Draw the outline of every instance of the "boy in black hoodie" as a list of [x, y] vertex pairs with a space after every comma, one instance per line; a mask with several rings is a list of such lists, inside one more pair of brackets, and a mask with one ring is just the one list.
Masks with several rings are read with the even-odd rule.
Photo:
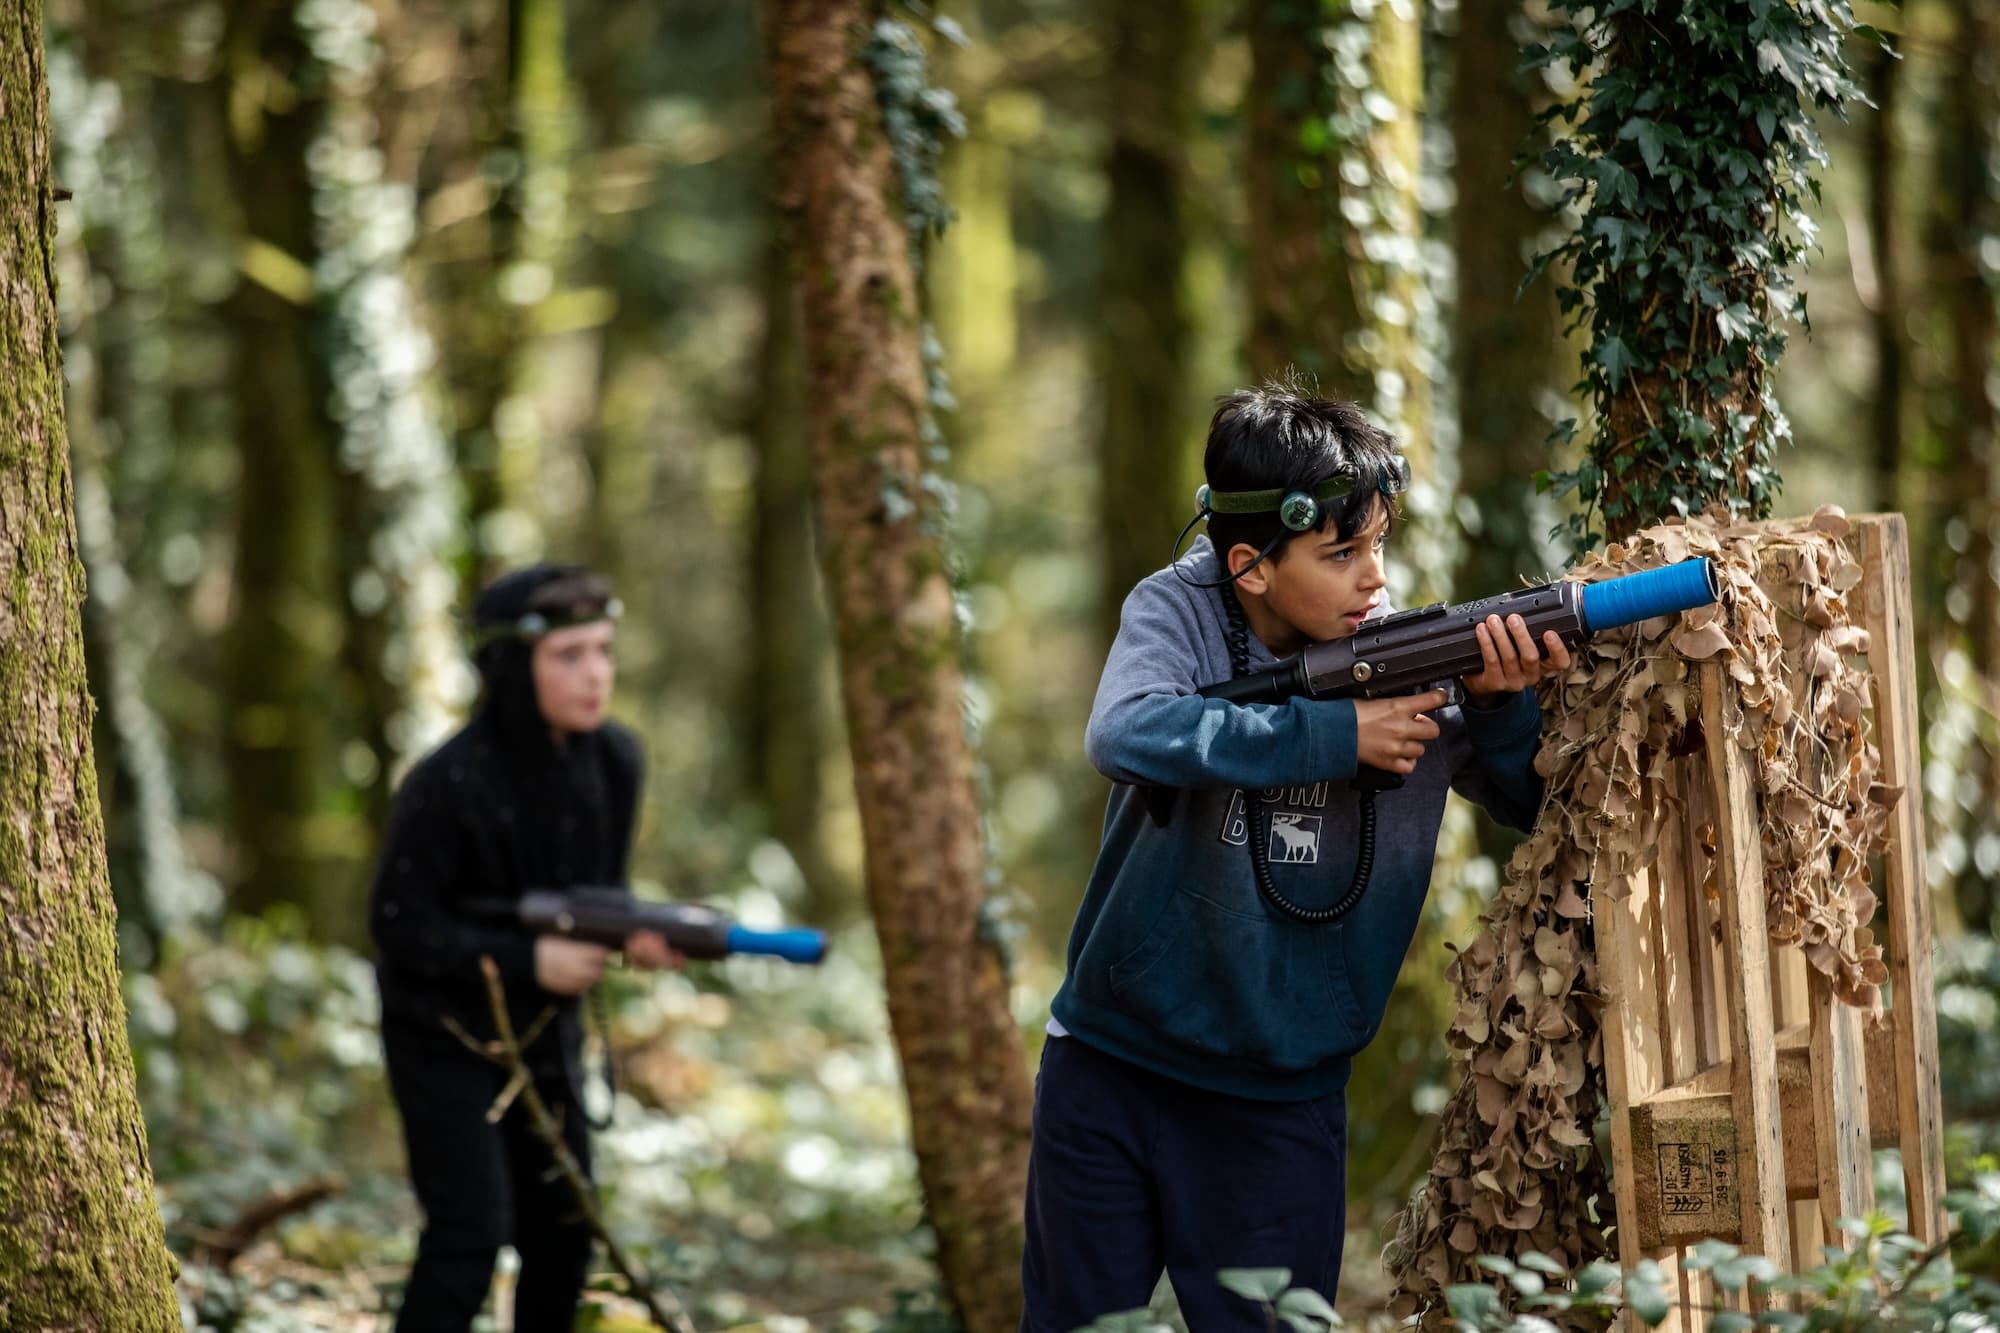
[[[517, 1104], [495, 1125], [484, 1119], [506, 1080], [505, 1070], [465, 1047], [444, 1025], [449, 1017], [481, 1039], [495, 1031], [478, 961], [490, 956], [500, 969], [515, 1030], [522, 1034], [546, 1008], [557, 1014], [524, 1053], [540, 1095], [561, 1119], [569, 1148], [588, 1173], [590, 1144], [578, 1091], [582, 1029], [579, 999], [602, 975], [609, 951], [592, 944], [526, 932], [467, 912], [469, 900], [513, 899], [530, 888], [624, 884], [643, 765], [638, 738], [605, 717], [614, 677], [613, 643], [618, 605], [606, 580], [578, 565], [539, 565], [498, 578], [474, 603], [475, 658], [484, 688], [475, 718], [412, 769], [398, 792], [373, 885], [371, 907], [388, 1077], [402, 1116], [412, 1181], [426, 1221], [396, 1327], [399, 1333], [447, 1333], [468, 1328], [484, 1302], [499, 1246], [512, 1243], [521, 1260], [514, 1325], [525, 1333], [571, 1329], [590, 1255], [591, 1236], [575, 1200]], [[626, 942], [627, 960], [642, 966], [673, 966], [679, 959], [657, 934], [641, 933]]]

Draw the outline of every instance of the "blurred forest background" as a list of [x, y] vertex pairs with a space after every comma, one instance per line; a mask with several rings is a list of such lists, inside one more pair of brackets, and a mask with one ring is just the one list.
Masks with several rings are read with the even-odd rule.
[[[187, 1301], [215, 1328], [363, 1328], [402, 1277], [416, 1223], [382, 1080], [364, 928], [370, 857], [396, 775], [461, 718], [473, 690], [458, 617], [485, 576], [533, 557], [585, 559], [611, 575], [625, 600], [617, 713], [649, 750], [637, 887], [834, 930], [834, 957], [818, 971], [745, 960], [611, 983], [612, 1039], [623, 1075], [599, 1162], [616, 1233], [691, 1297], [703, 1326], [944, 1328], [861, 878], [859, 824], [814, 549], [800, 324], [774, 197], [771, 99], [757, 5], [737, 0], [47, 0], [48, 66], [60, 212], [60, 301], [92, 691], [127, 1003], [153, 1163]], [[1519, 64], [1553, 19], [1532, 0], [958, 0], [941, 13], [895, 9], [930, 81], [950, 223], [924, 254], [925, 302], [944, 381], [936, 388], [997, 929], [1012, 943], [1014, 1015], [1031, 1058], [1096, 842], [1106, 784], [1082, 759], [1081, 730], [1124, 590], [1161, 563], [1188, 512], [1213, 398], [1293, 362], [1399, 429], [1420, 472], [1393, 555], [1398, 601], [1477, 595], [1562, 569], [1564, 507], [1535, 477], [1575, 465], [1548, 437], [1577, 411], [1580, 339], [1556, 315], [1554, 276], [1514, 296], [1529, 257], [1563, 235], [1555, 184], [1515, 157], [1542, 144], [1535, 114], [1575, 88]], [[1792, 426], [1777, 513], [1900, 508], [1912, 519], [1952, 1171], [1990, 1149], [2000, 1117], [2000, 802], [1993, 434], [2000, 265], [2000, 35], [1980, 0], [1861, 8], [1895, 49], [1856, 36], [1848, 56], [1871, 102], [1823, 124], [1830, 151], [1802, 293], [1812, 317], [1776, 376]], [[1432, 1117], [1445, 1101], [1443, 941], [1463, 937], [1509, 843], [1462, 808], [1447, 822], [1428, 926], [1354, 1090], [1347, 1313], [1367, 1310], [1382, 1227], [1427, 1162]], [[226, 1266], [213, 1241], [259, 1202], [322, 1179], [332, 1190]], [[1279, 317], [1331, 280], [1366, 295], [1323, 323]]]

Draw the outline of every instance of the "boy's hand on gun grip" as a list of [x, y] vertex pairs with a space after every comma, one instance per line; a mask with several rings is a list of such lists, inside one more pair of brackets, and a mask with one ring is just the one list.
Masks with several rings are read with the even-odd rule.
[[576, 995], [583, 993], [602, 978], [610, 951], [597, 944], [551, 935], [541, 935], [535, 939], [534, 962], [536, 981], [542, 988], [555, 994]]
[[1440, 689], [1415, 696], [1355, 700], [1358, 762], [1389, 772], [1406, 775], [1413, 772], [1427, 742], [1438, 737], [1440, 728], [1425, 713], [1446, 703], [1446, 694]]

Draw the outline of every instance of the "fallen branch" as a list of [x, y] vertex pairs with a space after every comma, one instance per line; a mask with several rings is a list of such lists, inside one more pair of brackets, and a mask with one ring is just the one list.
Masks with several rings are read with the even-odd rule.
[[[557, 1169], [573, 1190], [589, 1228], [603, 1245], [613, 1267], [626, 1280], [632, 1296], [644, 1304], [653, 1323], [669, 1333], [697, 1333], [684, 1303], [664, 1281], [657, 1284], [638, 1270], [611, 1237], [599, 1211], [593, 1187], [563, 1138], [561, 1124], [540, 1096], [532, 1080], [512, 1025], [498, 969], [491, 957], [482, 957], [481, 964], [498, 1039], [480, 1043], [456, 1023], [446, 1022], [468, 1047], [508, 1069], [510, 1078], [486, 1116], [489, 1122], [497, 1122], [515, 1101], [529, 1117], [532, 1130], [550, 1150]], [[545, 1012], [529, 1030], [537, 1034], [551, 1014]]]
[[261, 1234], [282, 1220], [344, 1190], [344, 1182], [332, 1176], [317, 1176], [296, 1187], [276, 1192], [249, 1206], [227, 1227], [219, 1231], [205, 1233], [191, 1255], [196, 1262], [210, 1264], [227, 1272]]

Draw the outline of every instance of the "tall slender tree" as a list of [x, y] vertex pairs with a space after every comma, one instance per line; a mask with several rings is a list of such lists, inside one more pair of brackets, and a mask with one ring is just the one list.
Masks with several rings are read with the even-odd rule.
[[1865, 123], [1868, 251], [1872, 262], [1873, 290], [1867, 293], [1876, 361], [1872, 432], [1876, 504], [1885, 511], [1899, 508], [1904, 409], [1907, 398], [1906, 309], [1900, 270], [1902, 246], [1896, 129], [1897, 106], [1900, 100], [1902, 56], [1885, 43], [1878, 43], [1869, 55], [1866, 74], [1868, 93], [1874, 108]]
[[1249, 360], [1253, 374], [1263, 378], [1295, 366], [1313, 379], [1321, 392], [1362, 403], [1398, 439], [1417, 480], [1407, 503], [1417, 521], [1402, 543], [1415, 597], [1446, 596], [1457, 551], [1439, 487], [1441, 462], [1432, 427], [1432, 358], [1424, 339], [1431, 303], [1424, 276], [1420, 138], [1423, 113], [1422, 5], [1416, 0], [1364, 4], [1351, 0], [1252, 0], [1247, 13], [1252, 64], [1247, 101]]
[[1553, 291], [1546, 281], [1520, 288], [1552, 217], [1546, 203], [1530, 196], [1533, 174], [1514, 165], [1532, 146], [1539, 79], [1521, 70], [1521, 37], [1513, 27], [1528, 20], [1513, 4], [1461, 5], [1452, 56], [1449, 122], [1453, 138], [1456, 205], [1451, 219], [1458, 285], [1454, 347], [1458, 405], [1461, 491], [1480, 525], [1465, 544], [1458, 586], [1478, 595], [1507, 588], [1542, 565], [1532, 503], [1534, 476], [1545, 467], [1551, 420], [1545, 402], [1575, 376], [1563, 370], [1565, 355]]
[[907, 1088], [918, 1167], [947, 1289], [970, 1333], [1003, 1333], [1020, 1323], [1018, 1271], [1031, 1097], [1019, 1035], [1009, 1013], [1007, 969], [997, 939], [981, 926], [985, 893], [979, 812], [964, 719], [956, 623], [941, 537], [938, 489], [929, 471], [928, 385], [910, 215], [935, 216], [925, 118], [938, 104], [927, 93], [914, 37], [874, 0], [772, 0], [767, 39], [779, 157], [779, 198], [790, 225], [802, 296], [808, 418], [825, 580], [832, 606], [864, 844], [866, 889], [883, 954], [891, 1022]]
[[1110, 63], [1106, 107], [1109, 144], [1104, 168], [1110, 192], [1101, 227], [1102, 270], [1096, 376], [1102, 399], [1097, 530], [1103, 547], [1102, 621], [1106, 639], [1115, 633], [1124, 595], [1158, 565], [1161, 527], [1186, 506], [1193, 473], [1182, 435], [1189, 363], [1189, 320], [1183, 307], [1181, 275], [1188, 242], [1181, 195], [1197, 20], [1192, 0], [1107, 0], [1105, 20]]
[[826, 847], [823, 769], [828, 750], [840, 742], [838, 720], [832, 715], [826, 658], [831, 636], [817, 570], [811, 511], [813, 483], [802, 389], [798, 294], [785, 252], [774, 236], [765, 253], [763, 281], [765, 324], [757, 352], [756, 394], [748, 425], [757, 460], [750, 539], [754, 647], [747, 704], [749, 780], [761, 795], [775, 835], [791, 853], [806, 885], [806, 916], [826, 923], [854, 910]]
[[327, 412], [331, 386], [319, 345], [323, 319], [313, 273], [318, 256], [307, 154], [324, 122], [324, 78], [287, 0], [235, 0], [227, 12], [218, 94], [227, 130], [226, 154], [240, 226], [238, 287], [231, 300], [240, 468], [235, 559], [236, 602], [228, 646], [225, 746], [238, 865], [232, 903], [245, 911], [314, 898], [320, 871], [307, 840], [320, 809], [330, 738], [324, 692], [328, 668], [340, 649], [341, 625], [332, 579], [330, 487], [336, 434]]
[[160, 1214], [155, 1203], [126, 1027], [96, 775], [91, 760], [91, 707], [80, 626], [84, 590], [63, 424], [63, 383], [55, 306], [56, 189], [52, 176], [40, 5], [9, 0], [0, 13], [0, 426], [0, 675], [0, 1072], [0, 1327], [177, 1330], [181, 1326]]
[[1338, 79], [1323, 0], [1249, 0], [1246, 16], [1253, 70], [1246, 96], [1247, 137], [1245, 167], [1249, 209], [1248, 276], [1250, 308], [1247, 357], [1253, 377], [1264, 378], [1294, 367], [1316, 378], [1323, 392], [1367, 403], [1372, 399], [1372, 382], [1357, 345], [1363, 310], [1354, 272], [1339, 242], [1346, 228], [1340, 217], [1339, 171], [1344, 143], [1334, 135], [1341, 126]]
[[[1948, 0], [1954, 27], [1944, 88], [1947, 112], [1939, 148], [1934, 267], [1949, 349], [1947, 408], [1942, 414], [1943, 475], [1952, 479], [1968, 540], [1950, 575], [1964, 608], [1965, 643], [1983, 694], [1985, 743], [1974, 747], [1981, 807], [1990, 813], [2000, 803], [2000, 755], [1994, 751], [1994, 718], [2000, 718], [2000, 500], [2000, 410], [1995, 401], [1995, 358], [2000, 352], [2000, 273], [1986, 257], [2000, 232], [2000, 18], [1982, 0]], [[2000, 912], [2000, 885], [1967, 867], [1955, 894], [1960, 913], [1970, 929], [1989, 929]]]

